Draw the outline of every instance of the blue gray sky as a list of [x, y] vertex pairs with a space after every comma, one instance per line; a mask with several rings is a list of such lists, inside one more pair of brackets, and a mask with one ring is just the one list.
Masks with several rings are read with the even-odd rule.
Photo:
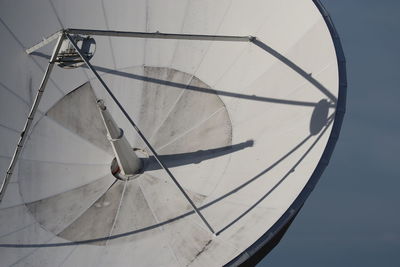
[[329, 165], [311, 196], [279, 245], [260, 263], [258, 267], [274, 266], [281, 267], [291, 266], [324, 267], [336, 266], [367, 267], [371, 266], [400, 267], [400, 169], [400, 9], [400, 0], [321, 0], [332, 18], [341, 38], [347, 61], [348, 88], [347, 99], [347, 111], [339, 140]]

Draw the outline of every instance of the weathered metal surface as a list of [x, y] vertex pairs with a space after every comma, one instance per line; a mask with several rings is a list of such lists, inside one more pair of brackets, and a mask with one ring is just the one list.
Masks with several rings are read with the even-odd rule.
[[[213, 35], [257, 36], [254, 42], [222, 42], [183, 40], [112, 38], [96, 35], [96, 53], [91, 62], [127, 111], [132, 116], [174, 174], [218, 234], [214, 236], [208, 231], [173, 184], [149, 154], [147, 161], [148, 170], [138, 179], [126, 182], [107, 181], [113, 156], [104, 134], [92, 97], [108, 99], [103, 89], [86, 68], [67, 70], [54, 68], [30, 135], [10, 183], [8, 192], [0, 206], [0, 256], [2, 265], [55, 266], [126, 266], [133, 263], [139, 266], [220, 266], [226, 264], [247, 249], [280, 220], [304, 189], [322, 157], [330, 137], [339, 96], [339, 64], [330, 29], [313, 1], [173, 1], [135, 1], [105, 2], [91, 1], [67, 2], [56, 0], [33, 2], [10, 1], [0, 4], [0, 32], [2, 39], [0, 82], [1, 103], [0, 108], [0, 170], [5, 172], [32, 99], [32, 90], [40, 83], [52, 45], [43, 46], [29, 56], [24, 52], [42, 38], [62, 28], [113, 29], [124, 31], [186, 33]], [[125, 130], [130, 126], [116, 107], [110, 107], [110, 111], [119, 126]], [[124, 131], [132, 147], [145, 148], [134, 131]]]

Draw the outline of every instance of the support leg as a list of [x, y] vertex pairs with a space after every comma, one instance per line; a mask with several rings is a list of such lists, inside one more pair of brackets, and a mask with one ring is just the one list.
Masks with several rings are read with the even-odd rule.
[[65, 37], [64, 34], [60, 34], [56, 45], [54, 49], [48, 65], [40, 85], [31, 108], [29, 115], [27, 119], [24, 127], [22, 131], [13, 156], [6, 174], [5, 178], [4, 178], [0, 188], [0, 203], [3, 198], [17, 162], [20, 154], [27, 138], [35, 115], [46, 86], [51, 73], [54, 66], [54, 63], [60, 49], [62, 43]]

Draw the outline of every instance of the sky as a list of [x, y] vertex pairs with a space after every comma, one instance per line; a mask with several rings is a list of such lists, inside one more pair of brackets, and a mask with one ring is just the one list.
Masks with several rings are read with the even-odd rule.
[[298, 216], [282, 240], [272, 252], [258, 264], [258, 267], [274, 266], [279, 267], [293, 266], [322, 267], [338, 266], [365, 267], [373, 266], [396, 267], [400, 265], [400, 143], [400, 0], [321, 0], [330, 14], [340, 36], [346, 57], [348, 84], [346, 113], [340, 137], [328, 167]]

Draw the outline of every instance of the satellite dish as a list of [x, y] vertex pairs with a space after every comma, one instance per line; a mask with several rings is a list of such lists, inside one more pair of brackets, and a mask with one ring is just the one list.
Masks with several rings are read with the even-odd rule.
[[5, 178], [1, 188], [0, 219], [0, 265], [56, 266], [233, 266], [256, 263], [276, 245], [310, 194], [328, 162], [339, 134], [345, 108], [346, 78], [344, 58], [338, 36], [328, 16], [319, 1], [172, 1], [67, 2], [53, 1], [1, 3], [0, 12], [0, 32], [2, 37], [0, 134], [1, 138], [0, 169]]

